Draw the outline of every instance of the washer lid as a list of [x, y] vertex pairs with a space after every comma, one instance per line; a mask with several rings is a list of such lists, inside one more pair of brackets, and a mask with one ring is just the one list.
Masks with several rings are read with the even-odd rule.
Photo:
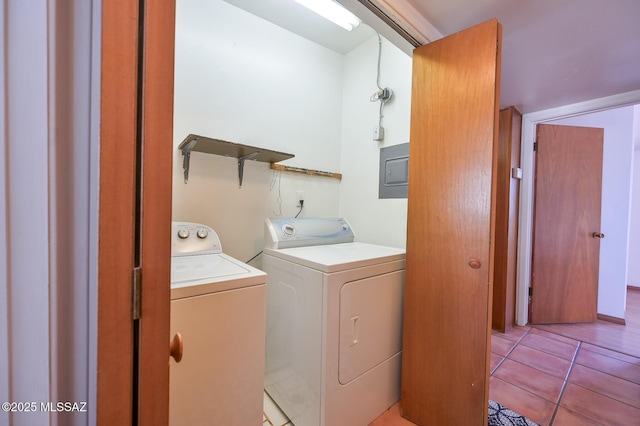
[[173, 300], [181, 298], [209, 294], [224, 291], [266, 284], [266, 273], [223, 253], [220, 254], [206, 254], [172, 257], [171, 286], [171, 299]]
[[224, 277], [247, 274], [251, 272], [248, 268], [217, 254], [203, 254], [205, 255], [177, 256], [172, 257], [171, 270], [171, 281], [172, 285], [186, 282], [204, 280], [202, 279], [217, 280]]

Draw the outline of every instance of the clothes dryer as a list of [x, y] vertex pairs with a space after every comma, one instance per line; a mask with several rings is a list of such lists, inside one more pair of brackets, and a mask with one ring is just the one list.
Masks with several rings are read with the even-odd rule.
[[400, 390], [402, 313], [405, 261], [405, 250], [353, 241], [355, 236], [348, 222], [343, 219], [278, 218], [265, 220], [265, 243], [263, 269], [267, 274], [267, 316], [265, 378], [265, 390], [296, 426], [366, 426], [400, 399]]

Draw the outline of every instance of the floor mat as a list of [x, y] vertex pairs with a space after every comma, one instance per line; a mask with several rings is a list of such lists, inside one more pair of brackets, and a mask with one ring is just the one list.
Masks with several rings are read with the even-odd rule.
[[495, 401], [489, 400], [488, 421], [488, 426], [538, 426], [538, 424], [517, 413], [510, 410]]

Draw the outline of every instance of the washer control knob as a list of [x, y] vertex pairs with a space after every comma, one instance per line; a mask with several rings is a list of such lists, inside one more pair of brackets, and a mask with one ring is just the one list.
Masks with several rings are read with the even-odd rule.
[[201, 239], [205, 239], [208, 235], [208, 231], [204, 228], [199, 228], [197, 232], [197, 237]]
[[178, 237], [181, 239], [186, 239], [189, 237], [190, 233], [188, 229], [186, 228], [180, 228], [178, 231]]
[[285, 234], [290, 236], [294, 235], [295, 231], [295, 229], [293, 225], [289, 224], [286, 224], [282, 226], [282, 229]]

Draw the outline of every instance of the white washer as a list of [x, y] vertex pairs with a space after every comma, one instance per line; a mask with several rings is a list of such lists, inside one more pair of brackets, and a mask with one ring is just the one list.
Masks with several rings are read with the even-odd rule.
[[296, 426], [365, 426], [400, 399], [400, 390], [402, 317], [405, 259], [405, 250], [355, 242], [350, 225], [343, 219], [279, 219], [265, 220], [265, 242], [263, 269], [267, 274], [267, 323], [265, 377], [265, 390]]
[[181, 363], [170, 362], [170, 425], [261, 425], [263, 416], [264, 352], [266, 301], [266, 274], [223, 253], [219, 238], [214, 230], [206, 225], [184, 222], [172, 222], [171, 306], [171, 336], [180, 331], [185, 345]]

